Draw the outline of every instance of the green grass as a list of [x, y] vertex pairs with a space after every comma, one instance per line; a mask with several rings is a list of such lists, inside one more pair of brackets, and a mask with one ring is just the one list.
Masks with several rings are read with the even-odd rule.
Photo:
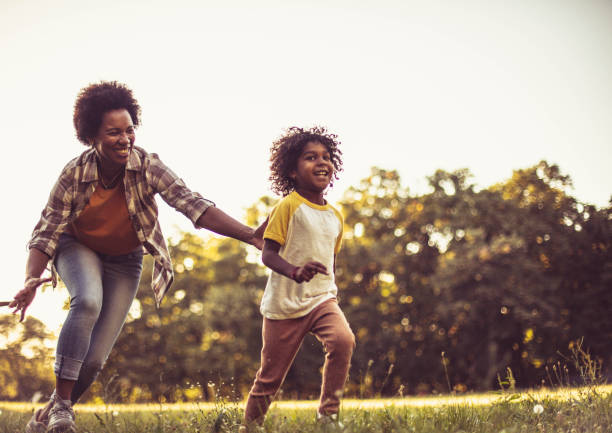
[[[509, 433], [564, 432], [612, 433], [612, 386], [581, 388], [565, 388], [518, 393], [514, 392], [503, 392], [477, 395], [363, 400], [344, 400], [341, 415], [345, 433], [382, 432], [447, 433]], [[79, 432], [101, 433], [236, 432], [243, 416], [244, 403], [221, 402], [210, 404], [149, 405], [80, 405], [76, 407]], [[284, 401], [273, 404], [265, 423], [265, 431], [282, 433], [331, 431], [314, 422], [316, 402], [292, 402]], [[30, 404], [0, 403], [0, 433], [21, 432], [35, 407]]]

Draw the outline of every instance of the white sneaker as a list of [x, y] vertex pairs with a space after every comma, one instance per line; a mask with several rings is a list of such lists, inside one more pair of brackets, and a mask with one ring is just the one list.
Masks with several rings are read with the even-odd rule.
[[329, 427], [333, 428], [335, 430], [340, 431], [344, 430], [344, 425], [338, 419], [338, 414], [332, 414], [326, 415], [321, 413], [317, 411], [317, 423], [325, 426], [326, 428]]
[[72, 408], [72, 404], [70, 400], [64, 400], [56, 395], [54, 404], [49, 413], [49, 416], [47, 429], [47, 433], [76, 433], [76, 426], [74, 422], [75, 416], [74, 412]]
[[43, 419], [39, 421], [39, 415], [43, 410], [45, 408], [40, 408], [34, 412], [32, 417], [27, 424], [25, 429], [25, 433], [45, 433], [47, 429], [48, 418]]
[[247, 425], [244, 424], [239, 427], [238, 432], [239, 433], [265, 433], [265, 431], [264, 427], [257, 425], [253, 424]]

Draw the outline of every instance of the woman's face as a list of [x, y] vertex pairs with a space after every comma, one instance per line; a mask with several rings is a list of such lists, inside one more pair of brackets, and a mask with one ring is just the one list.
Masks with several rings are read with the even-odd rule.
[[116, 109], [104, 113], [98, 133], [94, 138], [94, 145], [103, 163], [124, 166], [126, 165], [135, 140], [135, 129], [129, 112], [125, 109]]

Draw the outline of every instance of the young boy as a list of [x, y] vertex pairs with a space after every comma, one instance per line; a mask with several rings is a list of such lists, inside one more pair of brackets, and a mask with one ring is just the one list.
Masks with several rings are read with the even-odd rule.
[[323, 343], [326, 352], [319, 408], [316, 416], [319, 421], [338, 423], [337, 416], [355, 342], [354, 336], [344, 315], [337, 304], [337, 288], [334, 277], [335, 256], [340, 247], [343, 230], [343, 217], [323, 198], [326, 191], [343, 167], [336, 135], [327, 133], [325, 129], [317, 127], [307, 130], [294, 127], [273, 144], [271, 151], [271, 173], [272, 189], [284, 197], [272, 211], [264, 236], [263, 263], [273, 271], [267, 282], [260, 309], [263, 317], [261, 364], [247, 401], [245, 419], [247, 425], [261, 425], [274, 395], [280, 387], [306, 334], [310, 331]]

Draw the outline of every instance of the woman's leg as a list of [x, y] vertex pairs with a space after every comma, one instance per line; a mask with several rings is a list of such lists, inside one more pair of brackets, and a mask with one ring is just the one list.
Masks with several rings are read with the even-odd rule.
[[323, 343], [326, 352], [322, 382], [319, 411], [320, 415], [332, 415], [338, 412], [340, 399], [342, 395], [349, 370], [351, 358], [355, 344], [355, 338], [343, 313], [334, 299], [326, 302], [312, 312], [316, 314], [311, 332]]
[[[131, 253], [124, 256], [107, 257], [103, 261], [98, 254], [81, 244], [73, 236], [61, 235], [55, 265], [70, 294], [70, 311], [60, 333], [55, 366], [56, 378], [56, 391], [45, 408], [38, 412], [37, 419], [45, 423], [56, 398], [56, 393], [61, 399], [76, 402], [93, 381], [107, 357], [122, 326], [136, 292], [142, 268], [142, 251]], [[110, 306], [116, 301], [120, 307]]]
[[64, 399], [69, 399], [72, 385], [78, 379], [82, 364], [89, 349], [92, 332], [102, 307], [103, 290], [102, 286], [103, 266], [98, 254], [77, 241], [71, 236], [63, 235], [60, 240], [55, 263], [56, 268], [70, 295], [70, 309], [59, 336], [54, 369], [58, 382], [58, 394]]
[[143, 252], [139, 251], [119, 256], [102, 256], [103, 268], [103, 299], [100, 313], [91, 335], [91, 341], [76, 383], [72, 391], [71, 399], [74, 404], [94, 381], [107, 359], [122, 328], [137, 291], [142, 269], [142, 262]]
[[49, 413], [57, 400], [69, 401], [75, 383], [79, 375], [82, 364], [90, 345], [91, 333], [98, 318], [102, 303], [102, 275], [103, 269], [101, 261], [95, 252], [78, 242], [74, 237], [64, 234], [60, 238], [55, 262], [55, 266], [70, 295], [70, 309], [59, 336], [54, 369], [56, 376], [56, 388], [48, 403], [41, 411], [37, 412], [37, 419], [47, 425]]

